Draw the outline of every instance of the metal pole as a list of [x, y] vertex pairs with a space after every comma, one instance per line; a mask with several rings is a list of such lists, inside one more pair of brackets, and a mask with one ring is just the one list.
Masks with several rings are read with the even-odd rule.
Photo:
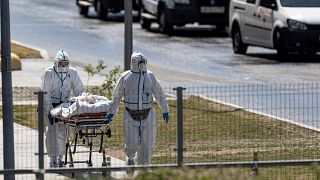
[[125, 31], [124, 38], [125, 36], [124, 57], [124, 69], [126, 70], [130, 70], [130, 60], [132, 52], [132, 18], [132, 0], [126, 0], [124, 1], [125, 17]]
[[42, 173], [44, 169], [44, 95], [47, 92], [39, 91], [38, 92], [34, 93], [38, 95], [38, 152], [39, 170], [39, 172], [41, 173], [37, 174], [37, 179], [42, 180], [44, 179], [44, 174]]
[[[12, 86], [11, 63], [11, 54], [10, 31], [10, 27], [9, 0], [1, 0], [1, 42], [1, 56], [2, 62], [1, 60], [2, 80], [2, 92], [3, 124], [3, 151], [4, 169], [15, 169], [14, 154], [14, 144], [13, 121], [13, 113], [12, 90]], [[4, 179], [8, 179], [12, 180], [16, 179], [14, 174], [5, 174]]]
[[177, 142], [178, 145], [177, 150], [177, 161], [178, 167], [182, 167], [183, 163], [183, 90], [187, 89], [186, 88], [178, 87], [173, 89], [176, 90], [177, 90]]

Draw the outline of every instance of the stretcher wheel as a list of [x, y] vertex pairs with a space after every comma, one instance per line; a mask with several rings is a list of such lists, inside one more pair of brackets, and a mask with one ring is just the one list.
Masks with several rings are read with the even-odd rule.
[[86, 160], [86, 162], [89, 167], [93, 166], [92, 161], [91, 163], [89, 159], [87, 162]]
[[108, 128], [106, 134], [108, 138], [110, 138], [112, 134], [111, 131], [110, 127], [109, 130]]

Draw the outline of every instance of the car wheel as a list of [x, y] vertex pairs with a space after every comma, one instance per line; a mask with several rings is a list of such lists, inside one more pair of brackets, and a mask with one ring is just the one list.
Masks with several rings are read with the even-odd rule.
[[79, 10], [79, 14], [85, 16], [89, 15], [88, 14], [89, 7], [88, 6], [84, 6], [80, 5], [78, 6]]
[[161, 33], [170, 34], [173, 30], [173, 25], [168, 22], [166, 12], [165, 14], [165, 10], [164, 8], [160, 11], [159, 22], [159, 30]]
[[108, 10], [107, 8], [103, 6], [102, 0], [97, 0], [96, 5], [96, 10], [98, 18], [103, 20], [107, 20]]
[[275, 47], [277, 51], [278, 56], [283, 57], [287, 56], [288, 55], [288, 51], [287, 50], [282, 36], [280, 32], [281, 31], [277, 31], [275, 35]]
[[139, 12], [140, 19], [140, 23], [141, 27], [143, 29], [149, 30], [151, 25], [151, 21], [141, 15], [144, 13], [144, 9], [142, 6]]
[[232, 32], [232, 41], [233, 49], [234, 53], [239, 54], [245, 54], [247, 50], [248, 46], [249, 45], [247, 45], [242, 42], [242, 38], [240, 30], [238, 26], [235, 26], [235, 27]]

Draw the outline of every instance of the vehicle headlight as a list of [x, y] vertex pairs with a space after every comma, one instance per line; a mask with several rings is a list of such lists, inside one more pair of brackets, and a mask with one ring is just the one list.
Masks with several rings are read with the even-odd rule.
[[166, 0], [166, 4], [169, 9], [173, 9], [175, 6], [175, 4], [186, 4], [184, 5], [190, 4], [190, 0]]
[[176, 4], [190, 4], [190, 0], [174, 0]]
[[289, 28], [295, 30], [307, 30], [308, 28], [307, 29], [307, 24], [294, 20], [290, 19], [287, 20], [288, 26]]
[[174, 0], [167, 0], [166, 2], [167, 8], [172, 9], [174, 8], [175, 4]]

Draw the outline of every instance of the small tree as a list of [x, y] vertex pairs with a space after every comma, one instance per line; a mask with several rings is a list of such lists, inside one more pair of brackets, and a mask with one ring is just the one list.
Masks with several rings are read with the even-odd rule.
[[112, 92], [115, 86], [118, 79], [118, 78], [123, 71], [121, 67], [119, 66], [117, 66], [108, 72], [110, 73], [105, 75], [105, 79], [102, 85], [99, 89], [99, 93], [104, 96], [105, 96], [110, 99], [112, 98]]
[[89, 64], [85, 66], [84, 67], [84, 71], [87, 72], [88, 77], [87, 80], [87, 86], [86, 90], [88, 91], [89, 90], [88, 87], [89, 89], [89, 84], [90, 78], [91, 80], [94, 75], [99, 73], [103, 70], [107, 68], [107, 65], [104, 65], [104, 62], [102, 60], [98, 60], [98, 63], [95, 68], [90, 64]]
[[[113, 98], [112, 97], [112, 93], [113, 89], [116, 84], [118, 78], [123, 71], [121, 67], [119, 66], [117, 66], [112, 69], [106, 74], [105, 75], [105, 80], [104, 80], [102, 85], [100, 86], [93, 87], [92, 91], [108, 98], [109, 99]], [[101, 60], [99, 60], [97, 65], [98, 66], [94, 67], [90, 64], [84, 66], [84, 71], [87, 72], [88, 77], [87, 80], [87, 91], [89, 91], [89, 82], [93, 77], [95, 75], [99, 73], [103, 70], [107, 68], [107, 65], [104, 65], [104, 62]]]

